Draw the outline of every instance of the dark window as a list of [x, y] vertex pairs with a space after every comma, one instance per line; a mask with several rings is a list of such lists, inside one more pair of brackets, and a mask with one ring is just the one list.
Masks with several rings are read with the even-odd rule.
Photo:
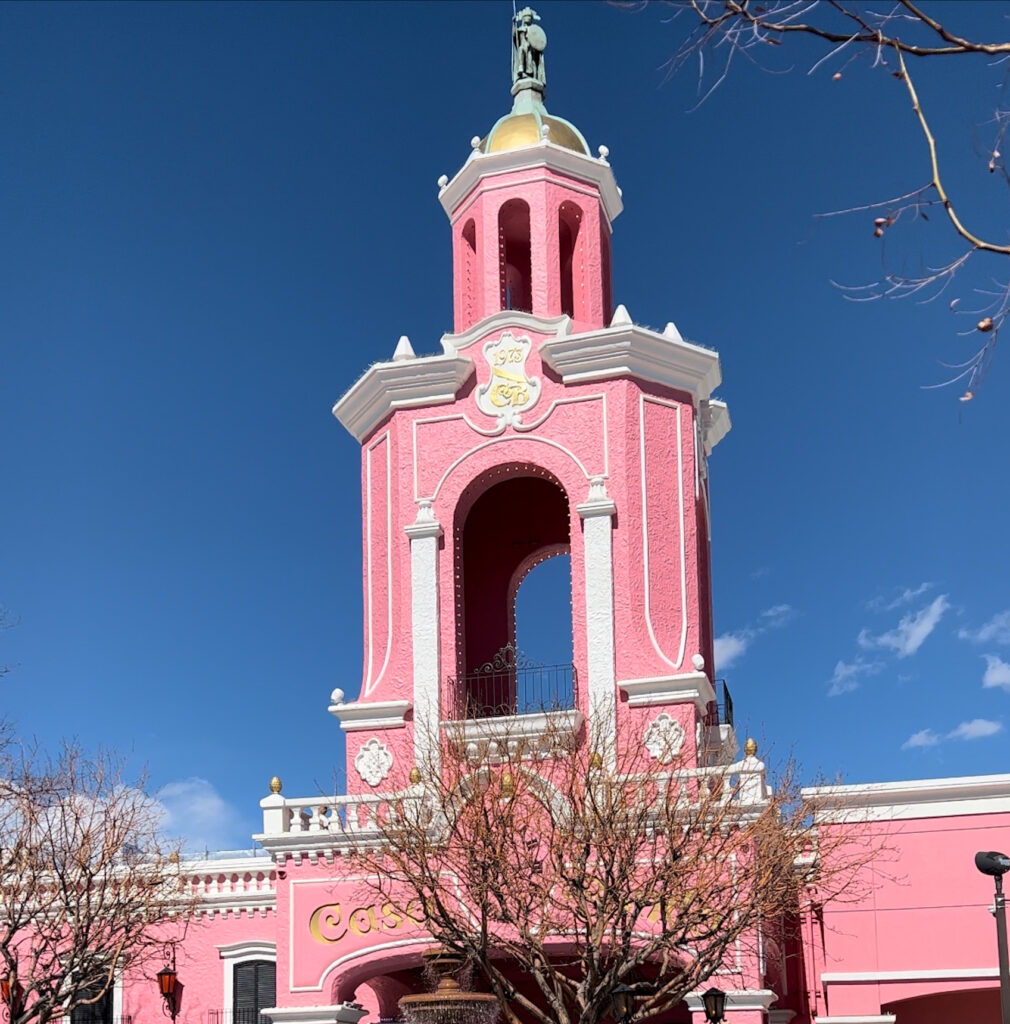
[[76, 1006], [71, 1012], [71, 1024], [112, 1024], [113, 994], [111, 986], [101, 998], [94, 1002]]
[[261, 1013], [264, 1008], [276, 1006], [275, 985], [276, 964], [272, 961], [260, 960], [243, 962], [234, 966], [234, 991], [233, 1024], [261, 1024]]
[[502, 309], [516, 310], [532, 312], [530, 209], [526, 202], [519, 199], [511, 199], [504, 203], [499, 212], [500, 305]]

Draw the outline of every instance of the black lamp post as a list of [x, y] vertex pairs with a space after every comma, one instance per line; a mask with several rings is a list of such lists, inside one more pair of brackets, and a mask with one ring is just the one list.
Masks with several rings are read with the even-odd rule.
[[977, 852], [975, 859], [975, 865], [979, 871], [994, 878], [995, 886], [994, 914], [996, 921], [1000, 984], [1002, 1024], [1010, 1024], [1010, 961], [1008, 957], [1006, 914], [1005, 900], [1002, 883], [1003, 875], [1010, 870], [1010, 858], [1005, 854], [993, 851]]
[[165, 1015], [170, 1017], [174, 1024], [178, 1011], [177, 995], [178, 979], [176, 969], [176, 962], [175, 945], [166, 946], [166, 959], [170, 957], [170, 961], [157, 975], [159, 989], [164, 1001], [162, 1009]]
[[635, 996], [634, 988], [621, 982], [611, 990], [611, 1001], [614, 1021], [618, 1024], [628, 1024], [634, 1012]]
[[0, 981], [0, 998], [9, 1011], [9, 1020], [13, 1021], [20, 1014], [22, 1007], [23, 990], [16, 973], [16, 968], [12, 968]]
[[723, 991], [715, 987], [712, 987], [702, 994], [702, 998], [706, 1020], [712, 1024], [721, 1024], [725, 1019], [724, 1015], [726, 995]]

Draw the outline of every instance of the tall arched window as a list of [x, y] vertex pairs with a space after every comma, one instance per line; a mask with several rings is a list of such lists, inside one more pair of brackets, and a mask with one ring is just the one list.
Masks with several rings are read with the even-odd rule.
[[462, 228], [461, 235], [462, 282], [463, 293], [462, 298], [463, 307], [462, 312], [465, 326], [470, 326], [477, 318], [477, 306], [475, 290], [477, 282], [476, 253], [476, 232], [474, 219], [470, 218]]
[[[475, 483], [461, 502], [455, 525], [457, 597], [457, 676], [452, 693], [447, 695], [455, 706], [447, 709], [452, 718], [473, 718], [520, 714], [574, 705], [574, 683], [570, 640], [562, 663], [546, 665], [538, 659], [526, 659], [517, 644], [516, 599], [525, 579], [539, 577], [538, 566], [570, 551], [570, 509], [566, 493], [554, 477], [534, 465], [522, 464], [499, 467]], [[567, 597], [541, 608], [541, 618], [554, 623], [553, 632], [571, 637], [571, 575], [566, 573]]]
[[600, 243], [603, 298], [603, 324], [609, 324], [613, 313], [612, 297], [611, 239], [609, 229], [601, 213], [600, 224]]
[[253, 960], [234, 964], [234, 976], [232, 1024], [264, 1024], [265, 1019], [261, 1017], [262, 1010], [276, 1005], [276, 993], [275, 982], [276, 966], [274, 961], [266, 960]]
[[500, 298], [501, 308], [532, 312], [532, 277], [531, 268], [530, 213], [528, 203], [519, 199], [511, 199], [501, 206], [498, 218], [499, 240]]
[[583, 270], [579, 240], [582, 212], [575, 203], [568, 201], [561, 204], [558, 217], [561, 309], [563, 313], [575, 317], [575, 307], [576, 289], [582, 285]]

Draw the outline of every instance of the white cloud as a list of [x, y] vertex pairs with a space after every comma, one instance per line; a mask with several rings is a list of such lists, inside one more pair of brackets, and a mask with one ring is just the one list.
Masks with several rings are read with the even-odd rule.
[[724, 671], [735, 661], [744, 654], [754, 634], [744, 631], [736, 634], [728, 633], [715, 638], [714, 643], [714, 654], [715, 664], [718, 671]]
[[986, 669], [983, 676], [983, 686], [987, 688], [1001, 687], [1010, 692], [1010, 665], [999, 657], [992, 654], [983, 655], [986, 662]]
[[958, 638], [977, 643], [986, 643], [991, 642], [1010, 645], [1010, 608], [998, 613], [976, 630], [970, 630], [964, 627], [958, 631]]
[[940, 737], [929, 728], [918, 731], [911, 736], [902, 745], [902, 749], [908, 749], [934, 746], [940, 742]]
[[209, 781], [194, 777], [167, 783], [156, 792], [155, 797], [161, 808], [163, 833], [171, 839], [181, 841], [185, 852], [195, 855], [225, 849], [248, 848], [251, 844], [248, 831], [241, 814], [224, 800]]
[[882, 596], [875, 597], [867, 602], [867, 608], [873, 611], [889, 611], [910, 603], [936, 585], [927, 581], [913, 588], [903, 588], [890, 600]]
[[777, 628], [782, 626], [793, 619], [797, 614], [791, 605], [784, 603], [770, 607], [762, 612], [761, 616], [767, 628]]
[[782, 603], [768, 608], [761, 612], [757, 623], [749, 625], [741, 629], [718, 636], [714, 642], [714, 656], [716, 671], [724, 671], [744, 654], [753, 640], [767, 631], [780, 628], [796, 617], [798, 613], [790, 604]]
[[856, 689], [860, 684], [860, 677], [878, 673], [884, 666], [879, 662], [869, 662], [862, 658], [857, 657], [853, 662], [847, 662], [840, 660], [836, 663], [829, 687], [828, 696], [838, 696]]
[[963, 722], [945, 737], [949, 739], [970, 740], [988, 737], [996, 734], [1004, 730], [1001, 722], [977, 718], [970, 721]]
[[915, 654], [939, 623], [943, 615], [951, 607], [946, 595], [940, 595], [924, 608], [915, 613], [910, 613], [902, 618], [895, 628], [877, 636], [872, 636], [867, 629], [861, 630], [857, 638], [857, 643], [864, 649], [880, 648], [893, 650], [900, 659]]

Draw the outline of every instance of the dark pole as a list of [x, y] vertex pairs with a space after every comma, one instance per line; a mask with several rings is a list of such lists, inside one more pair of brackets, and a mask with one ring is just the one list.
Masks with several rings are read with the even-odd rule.
[[975, 857], [975, 865], [979, 871], [994, 878], [995, 886], [994, 915], [996, 920], [1000, 986], [1001, 1012], [1002, 1024], [1010, 1024], [1010, 962], [1008, 954], [1005, 898], [1002, 883], [1003, 875], [1010, 870], [1010, 856], [996, 851], [979, 851]]
[[1002, 874], [997, 874], [995, 878], [995, 899], [994, 914], [996, 921], [999, 964], [1002, 1024], [1010, 1024], [1010, 959], [1008, 959], [1008, 949], [1005, 900], [1002, 884]]

